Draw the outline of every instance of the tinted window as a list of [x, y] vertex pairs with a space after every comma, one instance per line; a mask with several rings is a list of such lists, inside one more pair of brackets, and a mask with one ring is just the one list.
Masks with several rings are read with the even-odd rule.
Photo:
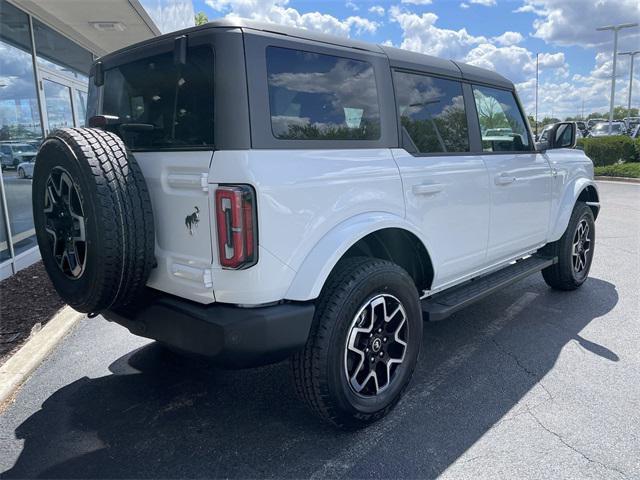
[[530, 142], [525, 121], [519, 109], [512, 92], [485, 87], [474, 86], [473, 91], [481, 130], [483, 151], [527, 151], [531, 150]]
[[348, 140], [374, 140], [380, 137], [380, 119], [378, 101], [373, 67], [367, 62], [321, 54], [275, 47], [267, 47], [267, 66], [271, 123], [274, 136], [281, 139]]
[[175, 65], [172, 51], [106, 70], [103, 91], [103, 115], [116, 115], [119, 119], [113, 128], [123, 139], [130, 149], [188, 148], [209, 147], [213, 145], [213, 52], [209, 46], [189, 47], [186, 65]]
[[468, 129], [461, 82], [430, 77], [422, 75], [398, 72], [394, 72], [394, 83], [396, 91], [396, 97], [402, 127], [415, 146], [415, 150], [421, 153], [456, 152], [465, 152], [469, 151]]

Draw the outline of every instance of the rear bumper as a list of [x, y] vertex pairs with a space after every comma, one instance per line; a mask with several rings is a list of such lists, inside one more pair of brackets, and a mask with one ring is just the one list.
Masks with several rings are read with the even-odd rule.
[[101, 314], [108, 320], [123, 325], [133, 334], [156, 340], [183, 351], [212, 358], [216, 363], [231, 368], [241, 368], [261, 365], [280, 361], [304, 346], [309, 333], [314, 313], [314, 305], [310, 303], [292, 303], [256, 308], [243, 308], [221, 304], [203, 305], [162, 294], [154, 294], [134, 305], [116, 311], [108, 310]]

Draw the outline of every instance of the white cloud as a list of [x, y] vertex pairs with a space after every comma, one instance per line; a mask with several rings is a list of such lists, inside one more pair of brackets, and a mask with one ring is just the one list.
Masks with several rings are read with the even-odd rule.
[[341, 36], [348, 36], [352, 34], [373, 33], [378, 29], [380, 23], [358, 16], [351, 16], [341, 19], [334, 16], [316, 11], [301, 14], [298, 10], [287, 6], [289, 0], [206, 0], [205, 3], [214, 10], [223, 14], [228, 18], [245, 18], [288, 26], [308, 29]]
[[496, 0], [469, 0], [471, 4], [476, 4], [489, 7], [497, 5], [496, 4]]
[[504, 46], [508, 46], [515, 45], [523, 41], [524, 37], [518, 32], [508, 31], [501, 34], [503, 35], [497, 36], [492, 38], [492, 40], [500, 45]]
[[438, 16], [430, 12], [419, 15], [414, 13], [404, 11], [395, 6], [390, 8], [390, 16], [393, 21], [398, 23], [402, 30], [402, 37], [401, 48], [438, 56], [461, 59], [471, 49], [481, 43], [486, 42], [486, 38], [482, 36], [474, 36], [470, 34], [463, 28], [459, 30], [442, 29], [435, 26]]
[[[602, 0], [594, 1], [584, 0], [580, 1], [574, 0], [561, 1], [553, 0], [524, 0], [523, 5], [514, 11], [533, 13], [538, 17], [533, 21], [534, 36], [556, 45], [601, 46], [605, 44], [611, 45], [613, 37], [612, 32], [597, 32], [596, 28], [604, 25], [617, 24], [640, 18], [640, 2], [636, 0]], [[635, 30], [621, 31], [620, 36], [624, 38], [623, 43], [630, 45], [638, 45], [640, 29]]]
[[345, 5], [346, 7], [351, 9], [354, 11], [358, 11], [359, 9], [358, 5], [352, 1], [350, 0], [348, 0]]
[[374, 13], [380, 16], [384, 16], [385, 12], [385, 8], [381, 6], [377, 5], [375, 5], [371, 7], [367, 10], [371, 13]]
[[432, 3], [432, 0], [401, 0], [401, 3], [405, 4], [424, 5], [428, 5]]
[[464, 3], [460, 3], [460, 8], [464, 9], [468, 9], [469, 7], [469, 5], [463, 2]]

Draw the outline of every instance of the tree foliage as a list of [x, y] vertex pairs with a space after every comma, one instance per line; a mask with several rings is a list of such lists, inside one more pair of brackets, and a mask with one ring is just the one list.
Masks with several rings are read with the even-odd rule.
[[195, 25], [197, 26], [202, 25], [208, 23], [209, 19], [208, 18], [204, 12], [198, 12], [195, 16]]

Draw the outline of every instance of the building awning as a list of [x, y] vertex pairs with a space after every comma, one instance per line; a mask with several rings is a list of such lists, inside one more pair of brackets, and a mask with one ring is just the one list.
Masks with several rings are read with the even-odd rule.
[[81, 1], [73, 0], [9, 0], [14, 4], [53, 28], [61, 32], [84, 48], [99, 56], [161, 34], [159, 29], [138, 0]]

